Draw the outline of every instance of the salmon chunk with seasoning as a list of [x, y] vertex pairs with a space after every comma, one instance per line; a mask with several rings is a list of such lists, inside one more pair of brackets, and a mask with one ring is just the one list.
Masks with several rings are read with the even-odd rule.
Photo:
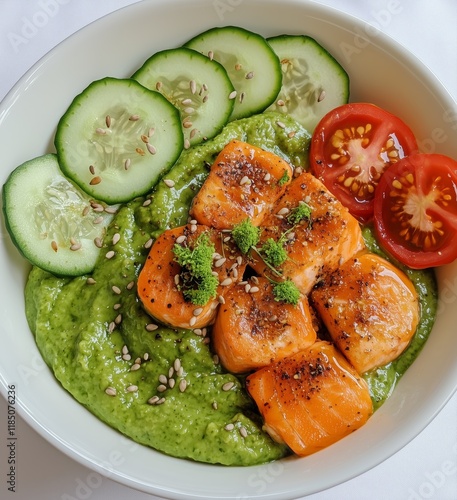
[[306, 296], [302, 296], [297, 305], [288, 304], [277, 301], [273, 293], [273, 287], [271, 282], [265, 278], [260, 278], [253, 277], [250, 281], [231, 288], [224, 297], [226, 302], [219, 309], [212, 333], [212, 340], [213, 346], [224, 367], [234, 373], [244, 373], [265, 366], [278, 359], [294, 353], [311, 345], [316, 339], [316, 333], [313, 324], [313, 320]]
[[359, 373], [364, 373], [393, 361], [405, 350], [416, 330], [419, 319], [419, 306], [417, 293], [410, 279], [400, 270], [381, 257], [371, 253], [366, 253], [349, 261], [321, 281], [311, 293], [312, 302], [334, 342]]
[[[283, 277], [292, 279], [303, 294], [308, 294], [315, 283], [327, 273], [332, 271], [364, 249], [365, 245], [359, 223], [349, 212], [327, 189], [321, 182], [312, 175], [306, 172], [295, 178], [288, 186], [284, 194], [274, 206], [271, 213], [263, 219], [261, 237], [258, 247], [260, 253], [252, 252], [253, 261], [251, 264], [258, 274], [278, 278], [271, 272], [271, 267], [275, 268]], [[284, 257], [281, 263], [274, 261], [278, 254], [277, 248], [273, 255], [267, 250], [271, 241], [283, 249]], [[305, 207], [309, 209], [307, 217], [306, 212]]]
[[260, 225], [263, 218], [270, 210], [275, 201], [282, 195], [286, 186], [292, 177], [292, 168], [286, 161], [274, 154], [249, 144], [234, 139], [224, 147], [217, 157], [212, 166], [208, 177], [193, 201], [190, 212], [191, 216], [202, 224], [220, 229], [230, 229], [247, 218], [256, 226]]
[[367, 384], [332, 343], [322, 341], [318, 341], [308, 348], [278, 361], [253, 373], [247, 377], [246, 384], [247, 389], [255, 401], [264, 420], [264, 428], [276, 441], [287, 444], [297, 455], [306, 456], [316, 452], [336, 442], [364, 425], [374, 411]]
[[[242, 279], [246, 265], [245, 260], [234, 245], [221, 233], [207, 226], [190, 224], [176, 228], [167, 230], [159, 236], [152, 246], [138, 279], [137, 292], [145, 311], [158, 321], [170, 326], [184, 328], [202, 328], [212, 323], [223, 296], [229, 289]], [[198, 266], [206, 265], [206, 271], [201, 280], [199, 276], [193, 276], [189, 266], [183, 266], [177, 261], [176, 248], [189, 249], [189, 259], [200, 259], [194, 263]], [[206, 263], [195, 251], [204, 241], [211, 249]], [[213, 286], [214, 294], [208, 287]]]

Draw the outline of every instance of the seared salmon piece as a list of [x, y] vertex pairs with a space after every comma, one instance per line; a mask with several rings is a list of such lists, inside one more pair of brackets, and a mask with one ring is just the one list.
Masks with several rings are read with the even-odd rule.
[[212, 166], [208, 177], [194, 199], [190, 211], [191, 216], [201, 224], [221, 229], [230, 229], [235, 225], [249, 217], [253, 225], [260, 225], [264, 215], [270, 211], [273, 204], [281, 195], [292, 176], [291, 166], [284, 160], [275, 154], [249, 144], [234, 139], [224, 147], [217, 157]]
[[273, 287], [270, 281], [262, 277], [254, 277], [245, 284], [241, 284], [231, 288], [224, 296], [225, 302], [220, 306], [212, 332], [212, 342], [215, 350], [226, 369], [233, 373], [243, 373], [265, 366], [278, 359], [294, 353], [311, 345], [316, 339], [316, 333], [313, 325], [313, 321], [306, 296], [302, 296], [297, 305], [287, 304], [276, 300], [273, 294]]
[[323, 341], [318, 341], [306, 349], [280, 360], [249, 375], [246, 381], [247, 389], [255, 401], [264, 420], [264, 428], [276, 441], [286, 443], [297, 455], [306, 456], [318, 451], [336, 442], [364, 425], [373, 412], [373, 408], [367, 384], [359, 375], [333, 344]]
[[336, 345], [356, 369], [361, 374], [394, 360], [405, 350], [415, 332], [419, 319], [419, 305], [416, 291], [410, 279], [401, 271], [380, 256], [370, 253], [366, 253], [348, 261], [333, 273], [323, 279], [311, 293], [312, 302]]
[[[272, 211], [263, 219], [261, 238], [258, 249], [270, 239], [277, 242], [282, 241], [288, 258], [278, 268], [282, 276], [293, 280], [302, 293], [308, 294], [313, 286], [323, 275], [336, 269], [346, 261], [365, 248], [360, 226], [358, 222], [349, 212], [327, 189], [320, 181], [311, 174], [305, 172], [296, 178], [288, 185], [284, 194], [273, 207]], [[259, 275], [275, 276], [260, 257], [254, 251], [252, 265]], [[293, 216], [300, 204], [307, 204], [310, 209], [310, 217], [298, 223], [294, 223]]]
[[[222, 296], [233, 286], [242, 279], [246, 265], [245, 260], [233, 243], [223, 241], [223, 235], [214, 229], [201, 225], [188, 224], [183, 226], [165, 231], [157, 238], [152, 246], [138, 279], [137, 290], [138, 295], [146, 312], [158, 321], [170, 326], [184, 328], [201, 328], [213, 323]], [[185, 271], [176, 260], [174, 249], [175, 243], [185, 247], [194, 248], [201, 234], [207, 234], [210, 242], [214, 244], [214, 252], [212, 264], [212, 271], [217, 277], [219, 283], [214, 296], [204, 304], [195, 304], [186, 300], [180, 287]]]

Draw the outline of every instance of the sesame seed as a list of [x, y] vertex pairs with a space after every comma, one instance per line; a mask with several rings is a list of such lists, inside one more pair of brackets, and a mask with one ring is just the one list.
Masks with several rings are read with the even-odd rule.
[[248, 176], [244, 176], [240, 181], [239, 184], [242, 185], [250, 185], [251, 183], [251, 181]]
[[117, 324], [115, 325], [119, 325], [122, 321], [122, 315], [121, 314], [117, 315], [117, 316], [114, 321]]
[[285, 129], [286, 127], [284, 123], [280, 121], [277, 121], [276, 124], [279, 128]]
[[152, 246], [153, 242], [153, 240], [151, 237], [149, 240], [148, 239], [144, 245], [144, 248], [147, 249], [148, 249]]
[[158, 330], [158, 325], [151, 323], [149, 324], [147, 324], [145, 328], [146, 328], [147, 331], [151, 332], [156, 330], [157, 328]]
[[286, 207], [284, 207], [278, 211], [277, 214], [280, 215], [285, 215], [289, 213], [291, 211]]
[[176, 243], [180, 244], [184, 242], [185, 240], [186, 242], [187, 236], [185, 235], [181, 235], [176, 238]]
[[168, 380], [168, 379], [164, 374], [160, 374], [162, 375], [159, 375], [159, 382], [162, 384], [167, 384]]
[[111, 207], [107, 206], [108, 207], [104, 207], [106, 208], [104, 209], [106, 213], [113, 214], [117, 213], [117, 209], [115, 207]]
[[108, 332], [111, 333], [115, 330], [116, 326], [116, 325], [113, 320], [112, 323], [111, 321], [108, 327]]
[[264, 177], [264, 181], [268, 182], [271, 178], [271, 174], [268, 172], [267, 172]]
[[235, 385], [234, 382], [231, 381], [226, 383], [222, 386], [222, 390], [224, 391], [228, 391], [231, 390], [234, 386]]
[[139, 115], [135, 114], [134, 114], [130, 116], [129, 119], [131, 121], [138, 121], [140, 119]]
[[145, 207], [149, 206], [152, 202], [152, 201], [150, 198], [144, 201], [142, 206]]
[[235, 99], [237, 95], [237, 91], [235, 90], [233, 91], [229, 94], [229, 98], [230, 100]]
[[240, 434], [243, 438], [246, 438], [248, 434], [246, 428], [242, 426], [239, 430]]
[[105, 389], [105, 393], [110, 396], [116, 396], [117, 394], [117, 392], [115, 388], [110, 386]]
[[193, 314], [194, 316], [198, 316], [203, 312], [203, 308], [201, 307], [194, 309]]
[[98, 237], [97, 237], [94, 239], [94, 243], [96, 247], [101, 248], [103, 244], [102, 245], [102, 240]]
[[134, 385], [129, 385], [131, 386], [128, 386], [126, 390], [128, 391], [126, 392], [137, 392], [138, 390], [138, 386]]
[[187, 388], [187, 381], [184, 379], [182, 379], [179, 384], [179, 388], [180, 392], [184, 392]]
[[177, 369], [176, 373], [178, 377], [182, 377], [184, 373], [184, 370], [182, 366], [180, 366], [178, 370]]
[[192, 316], [189, 322], [189, 324], [191, 327], [195, 325], [197, 320], [198, 319], [194, 316]]
[[227, 259], [223, 257], [219, 259], [214, 263], [216, 264], [214, 264], [216, 268], [218, 268], [222, 266], [226, 261]]
[[161, 384], [157, 387], [157, 391], [159, 392], [163, 392], [166, 391], [167, 387], [165, 386], [167, 385]]
[[221, 304], [225, 304], [225, 298], [221, 295], [220, 294], [217, 298], [218, 302]]
[[228, 286], [232, 284], [233, 282], [234, 281], [230, 278], [227, 278], [223, 280], [220, 284], [222, 286]]
[[121, 294], [121, 291], [119, 287], [115, 285], [112, 286], [112, 291], [116, 294]]
[[129, 290], [130, 290], [134, 287], [135, 283], [136, 282], [132, 281], [130, 282], [126, 285], [126, 289]]
[[89, 277], [88, 279], [87, 277], [86, 283], [90, 285], [92, 285], [96, 283], [95, 279], [91, 277]]
[[191, 80], [189, 83], [189, 87], [192, 94], [195, 94], [197, 89], [195, 80]]
[[156, 403], [156, 405], [160, 405], [164, 403], [165, 401], [165, 397], [163, 397], [159, 399]]
[[164, 182], [165, 185], [170, 188], [174, 187], [175, 183], [174, 181], [169, 179], [165, 179]]
[[169, 369], [168, 374], [168, 378], [169, 378], [173, 377], [174, 373], [174, 369], [172, 365]]
[[130, 371], [138, 371], [136, 370], [140, 369], [141, 365], [137, 363], [135, 363], [131, 366]]
[[232, 431], [234, 428], [234, 424], [232, 423], [227, 424], [224, 428], [224, 429], [228, 431]]
[[149, 359], [149, 355], [148, 353], [144, 353], [143, 357], [144, 361], [147, 361]]
[[70, 246], [70, 250], [75, 251], [80, 250], [82, 246], [81, 243], [74, 243]]
[[181, 367], [181, 360], [178, 358], [176, 358], [173, 365], [174, 368], [177, 372]]
[[171, 378], [168, 380], [168, 384], [170, 388], [173, 388], [175, 385], [175, 379]]
[[113, 250], [111, 250], [107, 252], [105, 256], [108, 259], [110, 259], [114, 257], [115, 253]]
[[159, 397], [155, 395], [156, 396], [154, 396], [147, 400], [148, 404], [152, 405], [157, 403], [158, 402], [160, 398]]
[[252, 286], [249, 291], [249, 293], [257, 293], [259, 291], [259, 287], [255, 286]]

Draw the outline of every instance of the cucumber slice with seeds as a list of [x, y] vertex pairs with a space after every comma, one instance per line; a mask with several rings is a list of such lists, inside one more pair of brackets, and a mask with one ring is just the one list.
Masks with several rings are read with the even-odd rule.
[[198, 51], [222, 64], [226, 70], [236, 90], [235, 105], [229, 121], [241, 118], [247, 117], [265, 110], [269, 105], [273, 103], [281, 87], [282, 77], [279, 59], [263, 36], [239, 27], [228, 26], [209, 29], [188, 41], [185, 46]]
[[349, 96], [349, 77], [344, 69], [333, 56], [329, 53], [313, 38], [303, 35], [283, 35], [267, 39], [269, 43], [280, 59], [283, 76], [283, 84], [275, 103], [269, 107], [269, 111], [276, 111], [289, 114], [311, 133], [322, 117], [332, 109], [348, 102]]
[[90, 272], [94, 267], [100, 252], [101, 241], [117, 207], [107, 207], [90, 199], [87, 195], [65, 177], [60, 170], [56, 155], [47, 154], [28, 161], [19, 166], [11, 173], [3, 187], [3, 209], [7, 228], [13, 242], [25, 258], [35, 265], [45, 270], [58, 275], [78, 276]]
[[147, 88], [161, 92], [174, 106], [180, 110], [183, 132], [185, 139], [185, 148], [211, 138], [218, 134], [226, 124], [232, 112], [234, 105], [234, 100], [229, 97], [234, 89], [225, 69], [218, 63], [209, 59], [198, 52], [187, 48], [177, 48], [161, 51], [150, 57], [132, 77]]
[[79, 185], [82, 189], [95, 198], [111, 204], [128, 201], [147, 192], [174, 163], [183, 149], [183, 134], [178, 110], [159, 93], [145, 88], [133, 79], [118, 79], [107, 77], [92, 83], [80, 94], [76, 97], [60, 120], [56, 131], [55, 144], [62, 172]]

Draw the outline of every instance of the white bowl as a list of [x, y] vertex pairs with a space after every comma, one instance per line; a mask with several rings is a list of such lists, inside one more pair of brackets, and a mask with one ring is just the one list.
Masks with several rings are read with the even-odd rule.
[[[41, 359], [25, 320], [23, 290], [29, 268], [8, 239], [2, 218], [0, 252], [0, 274], [3, 286], [0, 291], [0, 304], [2, 348], [0, 352], [0, 387], [5, 396], [9, 383], [17, 386], [17, 405], [22, 417], [38, 432], [58, 448], [79, 462], [111, 478], [134, 488], [171, 499], [262, 498], [290, 499], [321, 491], [358, 475], [375, 466], [396, 452], [418, 434], [437, 414], [457, 388], [457, 337], [454, 331], [456, 321], [457, 263], [441, 268], [438, 277], [441, 296], [436, 324], [422, 352], [401, 380], [393, 394], [362, 429], [323, 451], [306, 458], [293, 457], [267, 465], [247, 468], [213, 466], [171, 458], [125, 439], [94, 417], [61, 388]], [[411, 126], [426, 152], [436, 151], [457, 158], [456, 105], [432, 74], [408, 52], [373, 28], [358, 20], [321, 5], [290, 0], [211, 1], [197, 0], [148, 0], [132, 5], [93, 23], [61, 44], [34, 66], [9, 93], [0, 106], [0, 184], [14, 167], [26, 160], [50, 150], [56, 125], [71, 98], [93, 80], [106, 76], [128, 77], [153, 51], [178, 45], [204, 29], [219, 25], [239, 25], [268, 36], [286, 33], [303, 33], [315, 37], [344, 65], [351, 77], [351, 100], [374, 102], [398, 115]]]

